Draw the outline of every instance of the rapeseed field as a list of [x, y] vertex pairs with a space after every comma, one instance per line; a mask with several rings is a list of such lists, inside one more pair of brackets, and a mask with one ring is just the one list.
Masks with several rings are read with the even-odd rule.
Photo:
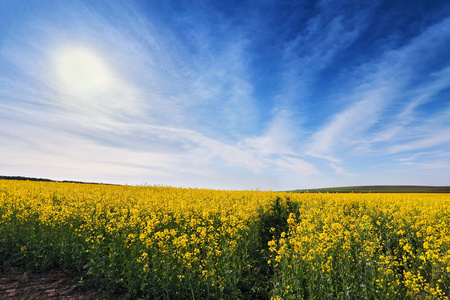
[[129, 299], [350, 299], [448, 299], [450, 294], [450, 196], [443, 194], [304, 194], [252, 191], [225, 191], [144, 186], [125, 186], [48, 182], [12, 181], [0, 180], [0, 271], [5, 273], [10, 265], [33, 271], [57, 268], [82, 274], [79, 285], [100, 286], [112, 293], [118, 293]]

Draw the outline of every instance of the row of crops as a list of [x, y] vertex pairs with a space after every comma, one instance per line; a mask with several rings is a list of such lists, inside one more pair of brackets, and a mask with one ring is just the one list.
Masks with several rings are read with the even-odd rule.
[[46, 182], [10, 181], [0, 180], [0, 272], [6, 272], [11, 265], [36, 272], [56, 268], [79, 275], [81, 286], [96, 286], [129, 298], [168, 299], [234, 299], [238, 298], [255, 299], [448, 299], [450, 292], [450, 196], [432, 194], [302, 194], [250, 191], [225, 191], [160, 187], [123, 186]]

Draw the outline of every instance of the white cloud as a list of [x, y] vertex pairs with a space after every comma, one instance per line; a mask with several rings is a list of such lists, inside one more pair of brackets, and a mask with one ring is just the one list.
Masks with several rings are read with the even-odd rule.
[[430, 132], [429, 136], [416, 140], [409, 142], [404, 143], [400, 145], [394, 145], [389, 149], [391, 153], [405, 152], [408, 151], [427, 148], [434, 147], [440, 145], [450, 143], [450, 128], [446, 128], [439, 130], [435, 131], [432, 133]]
[[361, 176], [358, 174], [350, 173], [348, 172], [342, 167], [335, 164], [330, 164], [330, 166], [334, 169], [337, 174], [347, 176], [356, 177]]
[[382, 109], [388, 95], [388, 89], [377, 89], [365, 92], [361, 96], [363, 100], [358, 101], [342, 112], [334, 116], [333, 120], [322, 129], [312, 136], [312, 143], [306, 153], [311, 156], [325, 158], [335, 162], [339, 160], [333, 157], [333, 153], [350, 146], [353, 140], [363, 134], [366, 134], [367, 130], [377, 122]]
[[[410, 126], [418, 121], [414, 113], [415, 109], [449, 86], [448, 65], [439, 72], [431, 74], [431, 81], [411, 87], [411, 83], [414, 79], [414, 70], [420, 68], [410, 61], [419, 61], [414, 58], [423, 52], [439, 36], [441, 40], [450, 38], [450, 33], [447, 26], [450, 19], [446, 19], [425, 31], [402, 48], [389, 51], [382, 60], [363, 65], [360, 69], [364, 71], [365, 76], [360, 79], [360, 84], [353, 91], [340, 97], [349, 100], [339, 102], [351, 102], [350, 106], [333, 116], [331, 121], [321, 129], [313, 134], [307, 154], [312, 156], [326, 159], [333, 162], [339, 162], [343, 150], [348, 151], [356, 150], [361, 153], [367, 151], [370, 147], [379, 146], [384, 142], [390, 142], [395, 144], [399, 136], [402, 144], [384, 148], [385, 154], [430, 146], [435, 146], [447, 141], [442, 135], [414, 142], [406, 142], [405, 137], [415, 138], [411, 130], [416, 130], [417, 126]], [[433, 52], [423, 55], [424, 60], [433, 59]], [[436, 124], [435, 130], [442, 127], [442, 122]], [[406, 97], [406, 104], [399, 102]], [[396, 113], [398, 107], [402, 108], [400, 112]], [[424, 130], [423, 125], [420, 130]]]
[[320, 175], [320, 173], [313, 164], [309, 163], [304, 160], [298, 158], [285, 156], [281, 158], [274, 161], [281, 171], [290, 170], [294, 172], [294, 174], [301, 175], [299, 176], [316, 175]]

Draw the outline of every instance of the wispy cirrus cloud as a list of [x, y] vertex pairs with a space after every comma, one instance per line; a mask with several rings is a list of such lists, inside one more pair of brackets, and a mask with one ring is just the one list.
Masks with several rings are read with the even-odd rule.
[[[441, 121], [433, 122], [435, 126], [425, 126], [418, 109], [450, 86], [448, 70], [448, 64], [440, 67], [437, 72], [430, 72], [424, 68], [423, 63], [437, 59], [436, 53], [425, 51], [433, 41], [439, 39], [437, 53], [446, 44], [450, 43], [449, 19], [445, 19], [422, 33], [403, 47], [389, 50], [382, 59], [360, 66], [364, 71], [365, 76], [356, 81], [357, 85], [348, 93], [342, 96], [349, 105], [343, 110], [334, 114], [330, 122], [312, 135], [312, 139], [307, 153], [312, 156], [324, 158], [334, 163], [341, 163], [342, 151], [357, 151], [363, 148], [367, 151], [372, 148], [383, 152], [387, 155], [392, 152], [401, 152], [413, 149], [442, 145], [448, 142], [446, 124], [437, 112], [432, 117]], [[413, 142], [421, 130], [426, 130], [429, 137]], [[422, 73], [423, 82], [417, 82], [417, 73]], [[416, 59], [419, 55], [423, 55], [420, 60]], [[421, 123], [420, 127], [415, 125]]]

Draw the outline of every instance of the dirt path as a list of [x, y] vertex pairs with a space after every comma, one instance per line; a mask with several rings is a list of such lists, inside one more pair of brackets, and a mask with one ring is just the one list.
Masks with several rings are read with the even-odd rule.
[[77, 280], [74, 278], [58, 270], [52, 270], [41, 273], [35, 273], [29, 274], [25, 272], [20, 272], [16, 269], [9, 269], [8, 271], [0, 275], [0, 299], [17, 299], [21, 300], [42, 299], [50, 299], [73, 300], [77, 299], [81, 300], [110, 299], [117, 299], [117, 297], [113, 297], [94, 289], [84, 290], [77, 289]]

